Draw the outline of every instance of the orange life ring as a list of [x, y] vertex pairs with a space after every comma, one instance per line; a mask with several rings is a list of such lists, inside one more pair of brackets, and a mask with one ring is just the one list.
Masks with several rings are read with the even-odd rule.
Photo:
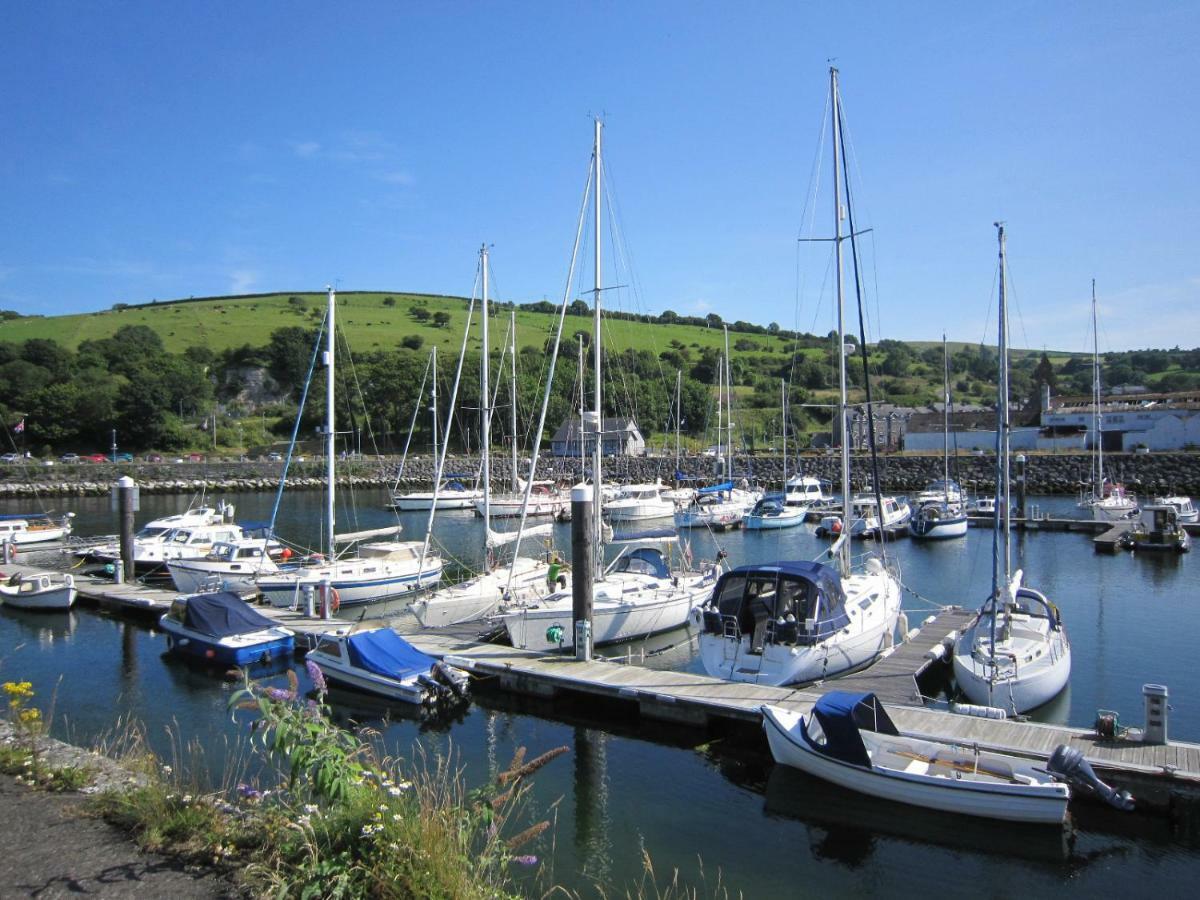
[[332, 597], [331, 601], [327, 596], [326, 600], [329, 604], [330, 611], [336, 613], [340, 608], [340, 595], [337, 589], [330, 586], [330, 593]]
[[842, 524], [840, 519], [835, 519], [831, 524], [830, 529], [833, 534], [840, 534], [842, 529]]

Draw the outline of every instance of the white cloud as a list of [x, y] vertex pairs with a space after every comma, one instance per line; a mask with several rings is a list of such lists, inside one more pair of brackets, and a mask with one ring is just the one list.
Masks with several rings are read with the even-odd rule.
[[291, 141], [289, 144], [294, 153], [301, 158], [312, 158], [317, 156], [321, 151], [321, 146], [318, 142], [312, 141]]
[[248, 293], [258, 282], [260, 274], [252, 270], [244, 269], [240, 269], [230, 272], [230, 292], [234, 294]]

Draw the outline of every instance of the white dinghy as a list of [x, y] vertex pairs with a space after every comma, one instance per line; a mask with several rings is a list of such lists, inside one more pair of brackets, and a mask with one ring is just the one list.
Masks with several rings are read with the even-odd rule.
[[4, 583], [0, 583], [0, 598], [6, 606], [21, 609], [59, 611], [69, 610], [75, 602], [76, 590], [72, 575], [53, 572], [36, 572], [32, 573], [14, 575]]
[[1064, 824], [1071, 789], [1031, 762], [1000, 754], [970, 751], [950, 745], [901, 735], [874, 694], [834, 691], [821, 696], [808, 716], [773, 706], [763, 706], [764, 727], [774, 760], [862, 794], [939, 811], [1014, 822]]

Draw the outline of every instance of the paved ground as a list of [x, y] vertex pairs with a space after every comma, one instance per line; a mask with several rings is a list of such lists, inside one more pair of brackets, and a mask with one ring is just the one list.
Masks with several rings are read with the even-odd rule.
[[69, 897], [138, 898], [170, 897], [174, 900], [236, 897], [225, 880], [210, 872], [192, 872], [168, 858], [142, 853], [124, 833], [107, 823], [81, 815], [84, 799], [76, 795], [53, 794], [16, 784], [10, 776], [0, 775], [0, 897], [65, 898]]

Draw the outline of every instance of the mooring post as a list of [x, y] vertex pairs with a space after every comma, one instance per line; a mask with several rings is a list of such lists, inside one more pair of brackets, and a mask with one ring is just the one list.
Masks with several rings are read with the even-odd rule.
[[1023, 520], [1026, 515], [1026, 458], [1023, 454], [1019, 454], [1015, 457], [1016, 473], [1015, 477], [1017, 490], [1017, 516]]
[[120, 557], [121, 565], [117, 580], [122, 582], [134, 580], [135, 571], [134, 556], [134, 514], [139, 504], [137, 485], [132, 478], [126, 475], [119, 478], [116, 484], [117, 504], [119, 515]]
[[321, 618], [324, 620], [333, 620], [334, 591], [331, 580], [328, 577], [322, 580], [321, 591], [322, 596], [321, 611]]
[[593, 508], [593, 487], [582, 482], [571, 489], [571, 523], [573, 630], [577, 660], [586, 661], [591, 660], [592, 650], [593, 582], [595, 568], [593, 557], [594, 528], [592, 524]]

